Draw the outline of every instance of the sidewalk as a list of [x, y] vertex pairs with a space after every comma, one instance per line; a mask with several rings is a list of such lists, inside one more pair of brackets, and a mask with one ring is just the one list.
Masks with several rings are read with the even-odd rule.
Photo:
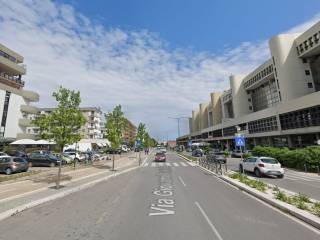
[[42, 201], [41, 199], [47, 199], [56, 195], [64, 192], [69, 194], [74, 191], [81, 188], [82, 190], [82, 186], [88, 187], [90, 183], [96, 183], [110, 177], [115, 176], [124, 171], [132, 169], [138, 166], [139, 163], [135, 153], [132, 153], [115, 160], [115, 171], [111, 171], [112, 166], [112, 162], [111, 160], [95, 162], [92, 166], [80, 168], [72, 171], [70, 168], [63, 168], [62, 175], [61, 190], [55, 190], [55, 180], [57, 172], [57, 168], [34, 176], [30, 176], [30, 179], [21, 181], [0, 184], [0, 220], [6, 218], [10, 210], [29, 204], [33, 202]]

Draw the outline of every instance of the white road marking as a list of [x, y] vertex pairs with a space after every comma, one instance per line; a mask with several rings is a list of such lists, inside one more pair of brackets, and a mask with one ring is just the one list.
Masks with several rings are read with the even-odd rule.
[[170, 163], [166, 163], [165, 162], [166, 166], [171, 166], [171, 164]]
[[213, 232], [216, 236], [218, 239], [219, 240], [223, 240], [223, 239], [211, 221], [207, 215], [198, 202], [195, 202], [195, 204], [199, 209], [203, 216], [204, 217], [211, 228]]
[[179, 163], [183, 166], [188, 166], [186, 163], [182, 162]]
[[159, 166], [164, 166], [164, 163], [158, 163]]
[[144, 167], [148, 167], [149, 163], [146, 163], [142, 166]]
[[173, 163], [174, 166], [177, 167], [179, 166], [178, 163]]
[[157, 166], [155, 165], [157, 164], [153, 162], [151, 165], [153, 167]]
[[178, 178], [184, 187], [186, 187], [186, 185], [182, 178], [179, 176]]

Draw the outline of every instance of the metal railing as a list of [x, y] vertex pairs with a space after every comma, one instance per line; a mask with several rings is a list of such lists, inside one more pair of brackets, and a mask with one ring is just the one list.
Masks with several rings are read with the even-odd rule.
[[218, 160], [205, 157], [200, 157], [198, 161], [199, 165], [213, 172], [214, 172], [219, 175], [223, 175], [223, 174], [227, 173], [228, 169], [227, 168], [227, 164], [223, 162]]

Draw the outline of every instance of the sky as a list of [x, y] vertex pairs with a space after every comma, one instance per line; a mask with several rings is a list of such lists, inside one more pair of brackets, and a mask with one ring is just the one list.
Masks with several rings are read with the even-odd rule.
[[[25, 88], [36, 91], [40, 94], [40, 102], [35, 105], [42, 107], [53, 107], [55, 103], [51, 95], [60, 85], [81, 92], [82, 106], [97, 106], [106, 112], [112, 110], [115, 105], [121, 104], [126, 116], [136, 124], [144, 122], [152, 136], [160, 140], [177, 138], [177, 122], [169, 117], [190, 117], [192, 110], [198, 108], [200, 102], [210, 102], [210, 92], [229, 89], [228, 78], [231, 74], [247, 74], [270, 57], [267, 40], [276, 34], [301, 32], [320, 20], [320, 1], [310, 0], [303, 4], [299, 1], [279, 0], [260, 1], [254, 0], [231, 1], [215, 0], [100, 0], [56, 0], [0, 0], [0, 42], [24, 56], [28, 74], [22, 77], [26, 82]], [[188, 119], [181, 119], [181, 135], [188, 132]]]

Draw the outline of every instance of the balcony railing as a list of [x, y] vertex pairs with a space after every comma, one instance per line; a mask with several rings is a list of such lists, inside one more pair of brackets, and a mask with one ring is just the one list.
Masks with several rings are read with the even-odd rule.
[[11, 76], [3, 72], [0, 72], [0, 82], [5, 84], [19, 89], [23, 87], [24, 87], [25, 84], [26, 83], [19, 78], [21, 77]]

